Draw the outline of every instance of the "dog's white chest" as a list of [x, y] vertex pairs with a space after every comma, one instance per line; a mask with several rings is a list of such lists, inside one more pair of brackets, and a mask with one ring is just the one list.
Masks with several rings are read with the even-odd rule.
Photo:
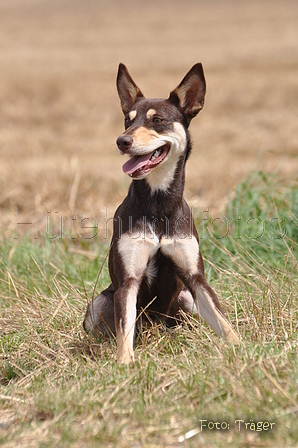
[[195, 274], [198, 268], [199, 252], [199, 245], [197, 240], [192, 234], [191, 237], [183, 238], [162, 238], [160, 245], [161, 251], [164, 255], [168, 257], [178, 266], [186, 272], [190, 274]]
[[124, 266], [127, 276], [140, 280], [145, 274], [150, 284], [152, 282], [157, 273], [157, 269], [154, 258], [159, 248], [163, 255], [171, 259], [178, 267], [192, 275], [196, 273], [198, 268], [199, 252], [199, 246], [196, 238], [192, 235], [186, 238], [171, 237], [163, 236], [160, 240], [154, 232], [150, 231], [145, 234], [139, 235], [128, 233], [124, 234], [118, 242], [118, 247]]

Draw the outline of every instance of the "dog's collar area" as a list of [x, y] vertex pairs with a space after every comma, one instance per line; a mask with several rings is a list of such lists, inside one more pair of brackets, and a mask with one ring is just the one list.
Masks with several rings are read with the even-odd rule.
[[132, 178], [138, 179], [148, 174], [158, 165], [165, 159], [169, 152], [170, 148], [170, 144], [166, 144], [161, 146], [153, 151], [147, 154], [139, 156], [133, 156], [123, 165], [122, 169], [124, 173], [129, 175]]

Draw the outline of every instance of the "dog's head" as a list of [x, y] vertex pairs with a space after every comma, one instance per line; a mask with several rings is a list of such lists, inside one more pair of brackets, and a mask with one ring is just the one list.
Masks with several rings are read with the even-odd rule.
[[177, 88], [171, 92], [168, 99], [146, 99], [131, 77], [126, 67], [120, 63], [117, 78], [117, 88], [125, 118], [125, 132], [117, 140], [118, 151], [122, 154], [126, 154], [131, 157], [123, 166], [123, 171], [134, 179], [141, 179], [146, 178], [152, 190], [166, 190], [173, 180], [178, 162], [181, 158], [186, 159], [190, 150], [188, 128], [190, 122], [203, 107], [206, 85], [202, 65], [198, 63], [191, 68]]

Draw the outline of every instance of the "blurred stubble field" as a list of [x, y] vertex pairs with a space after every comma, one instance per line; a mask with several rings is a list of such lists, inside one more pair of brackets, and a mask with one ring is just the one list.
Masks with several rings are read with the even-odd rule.
[[207, 81], [207, 95], [204, 109], [192, 124], [193, 152], [187, 168], [186, 196], [192, 207], [208, 208], [215, 213], [224, 207], [228, 191], [253, 167], [271, 172], [280, 166], [280, 173], [290, 180], [298, 171], [298, 3], [294, 1], [235, 2], [231, 1], [161, 1], [157, 2], [129, 1], [25, 0], [1, 0], [0, 8], [0, 230], [3, 235], [8, 229], [16, 231], [16, 222], [33, 222], [17, 226], [20, 233], [37, 231], [43, 234], [46, 230], [46, 217], [58, 211], [63, 220], [65, 231], [70, 231], [71, 216], [94, 219], [103, 225], [125, 195], [129, 182], [120, 169], [125, 160], [117, 152], [115, 141], [123, 128], [123, 120], [115, 85], [118, 62], [124, 62], [147, 97], [167, 97], [171, 89], [175, 88], [190, 67], [200, 60], [203, 64]]

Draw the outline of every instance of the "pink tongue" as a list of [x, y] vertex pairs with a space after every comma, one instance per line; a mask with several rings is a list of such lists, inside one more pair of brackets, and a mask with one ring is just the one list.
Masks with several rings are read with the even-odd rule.
[[128, 175], [133, 173], [140, 168], [141, 168], [146, 165], [149, 161], [154, 151], [152, 153], [141, 156], [134, 156], [129, 159], [122, 167], [123, 172]]

